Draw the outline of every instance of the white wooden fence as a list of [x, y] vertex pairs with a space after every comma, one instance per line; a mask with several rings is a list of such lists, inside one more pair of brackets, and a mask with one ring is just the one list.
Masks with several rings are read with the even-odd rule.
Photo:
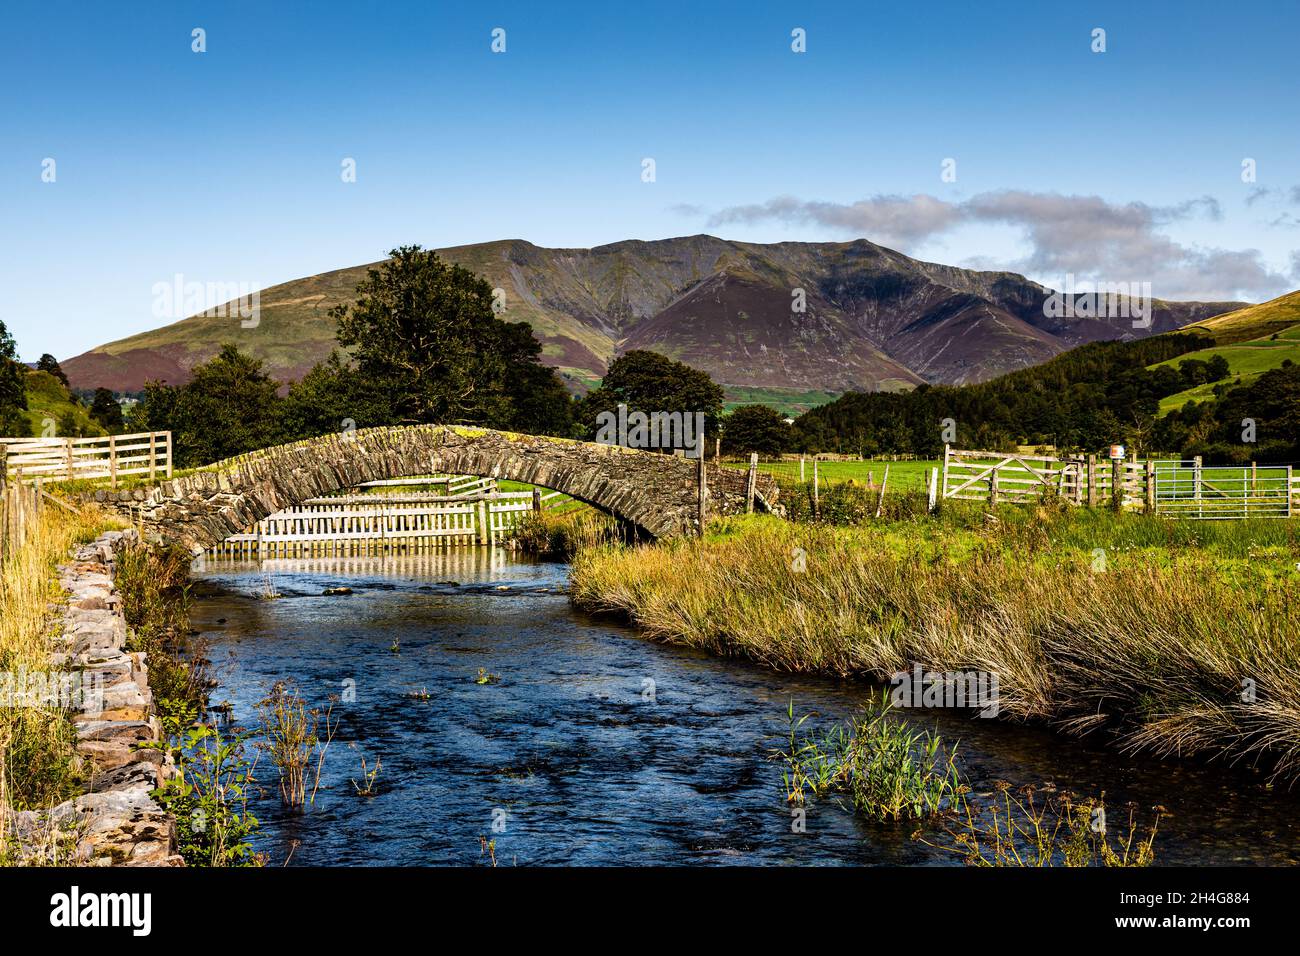
[[495, 479], [451, 479], [451, 494], [346, 495], [308, 500], [267, 517], [248, 533], [232, 536], [208, 553], [212, 555], [257, 556], [261, 558], [286, 557], [302, 554], [348, 554], [403, 551], [452, 545], [493, 544], [506, 539], [525, 515], [562, 503], [564, 496], [557, 492], [543, 494], [539, 491], [497, 492]]
[[0, 438], [0, 445], [7, 451], [7, 476], [14, 481], [91, 479], [108, 478], [115, 488], [120, 477], [146, 474], [149, 478], [172, 477], [172, 432], [153, 432], [92, 438]]

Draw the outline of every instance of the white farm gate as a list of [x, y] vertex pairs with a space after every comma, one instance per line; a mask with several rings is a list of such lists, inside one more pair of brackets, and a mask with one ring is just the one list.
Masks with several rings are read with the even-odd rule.
[[1291, 466], [1203, 466], [1201, 460], [1106, 460], [1094, 455], [1066, 458], [945, 448], [941, 486], [943, 499], [986, 501], [991, 504], [1031, 502], [1050, 495], [1080, 507], [1116, 506], [1169, 517], [1201, 519], [1238, 519], [1250, 517], [1290, 517], [1300, 514], [1300, 483]]

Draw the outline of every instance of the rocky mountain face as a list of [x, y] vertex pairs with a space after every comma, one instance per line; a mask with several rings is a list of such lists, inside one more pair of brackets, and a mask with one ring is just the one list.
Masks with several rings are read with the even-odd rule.
[[[588, 249], [549, 249], [515, 239], [438, 250], [444, 257], [476, 272], [505, 293], [505, 319], [530, 322], [544, 348], [544, 358], [581, 390], [601, 378], [611, 358], [629, 349], [652, 349], [702, 369], [730, 389], [834, 392], [907, 388], [923, 382], [953, 384], [979, 381], [1038, 362], [1084, 342], [1156, 334], [1238, 308], [1242, 303], [1156, 302], [1150, 328], [1134, 328], [1131, 320], [1052, 315], [1044, 306], [1050, 291], [1015, 273], [974, 271], [919, 261], [864, 240], [842, 243], [744, 243], [701, 235], [656, 241], [631, 240]], [[283, 283], [263, 291], [257, 323], [204, 314], [99, 347], [61, 363], [75, 386], [137, 391], [149, 378], [184, 383], [193, 365], [213, 356], [226, 341], [263, 360], [273, 375], [286, 381], [298, 378], [334, 348], [334, 328], [328, 309], [349, 298], [368, 266], [362, 265]]]

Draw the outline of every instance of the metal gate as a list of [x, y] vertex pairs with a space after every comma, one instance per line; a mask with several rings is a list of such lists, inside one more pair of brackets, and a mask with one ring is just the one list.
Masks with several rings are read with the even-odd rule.
[[1161, 460], [1155, 462], [1154, 496], [1156, 513], [1170, 517], [1210, 520], [1239, 519], [1250, 517], [1290, 517], [1292, 513], [1292, 466], [1204, 466], [1195, 460]]

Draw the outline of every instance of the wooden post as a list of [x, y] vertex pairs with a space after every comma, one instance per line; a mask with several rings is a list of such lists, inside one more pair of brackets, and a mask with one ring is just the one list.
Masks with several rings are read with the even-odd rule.
[[1156, 497], [1155, 464], [1153, 460], [1147, 459], [1145, 463], [1145, 492], [1146, 514], [1154, 514], [1156, 509]]
[[535, 513], [538, 513], [542, 511], [541, 495], [540, 488], [534, 487], [532, 491], [532, 508]]
[[1293, 478], [1293, 466], [1287, 464], [1286, 469], [1286, 515], [1288, 518], [1292, 517], [1294, 512], [1293, 499], [1293, 488], [1292, 484]]
[[939, 469], [933, 466], [930, 470], [928, 486], [928, 511], [932, 513], [936, 510], [937, 503], [938, 481]]
[[1202, 496], [1202, 456], [1198, 455], [1193, 458], [1193, 497], [1198, 503], [1198, 516], [1203, 515], [1203, 507], [1200, 503]]
[[151, 481], [155, 479], [156, 473], [156, 462], [157, 452], [156, 433], [151, 432], [149, 436], [149, 475]]
[[819, 493], [819, 476], [818, 459], [814, 457], [813, 466], [813, 508], [814, 518], [820, 518]]
[[949, 472], [949, 465], [951, 449], [949, 444], [945, 443], [944, 450], [944, 455], [942, 467], [942, 483], [940, 491], [941, 497], [946, 498], [947, 492]]
[[1097, 504], [1097, 463], [1095, 454], [1089, 454], [1087, 458], [1087, 472], [1086, 476], [1087, 486], [1087, 505], [1091, 508], [1095, 508]]
[[1257, 463], [1252, 460], [1250, 464], [1250, 491], [1251, 497], [1255, 495], [1257, 488]]
[[887, 483], [890, 465], [886, 464], [881, 483], [876, 511], [875, 512], [875, 518], [879, 519], [882, 515], [883, 503], [887, 487]]
[[756, 488], [758, 457], [757, 452], [751, 452], [747, 481], [746, 500], [746, 513], [751, 514], [754, 512]]
[[1124, 491], [1124, 458], [1114, 458], [1112, 462], [1112, 505], [1115, 510], [1122, 510]]
[[[715, 459], [720, 459], [720, 436], [715, 437]], [[700, 456], [703, 458], [703, 455]]]
[[477, 543], [482, 545], [487, 543], [487, 526], [486, 528], [487, 515], [484, 498], [480, 498], [477, 504], [477, 536]]
[[165, 432], [166, 440], [166, 476], [168, 479], [172, 478], [173, 472], [173, 454], [172, 431]]
[[704, 535], [707, 522], [707, 474], [706, 465], [703, 455], [698, 460], [697, 485], [697, 515], [698, 533], [700, 537]]
[[998, 486], [999, 470], [996, 466], [990, 471], [989, 484], [989, 504], [995, 506], [998, 504], [998, 496], [999, 490]]
[[74, 477], [73, 468], [73, 438], [70, 436], [66, 438], [66, 477], [69, 481]]
[[116, 436], [109, 435], [109, 462], [111, 482], [111, 487], [116, 489], [118, 484], [118, 467], [116, 449]]
[[805, 458], [801, 455], [799, 462], [799, 479], [800, 483], [805, 483]]

